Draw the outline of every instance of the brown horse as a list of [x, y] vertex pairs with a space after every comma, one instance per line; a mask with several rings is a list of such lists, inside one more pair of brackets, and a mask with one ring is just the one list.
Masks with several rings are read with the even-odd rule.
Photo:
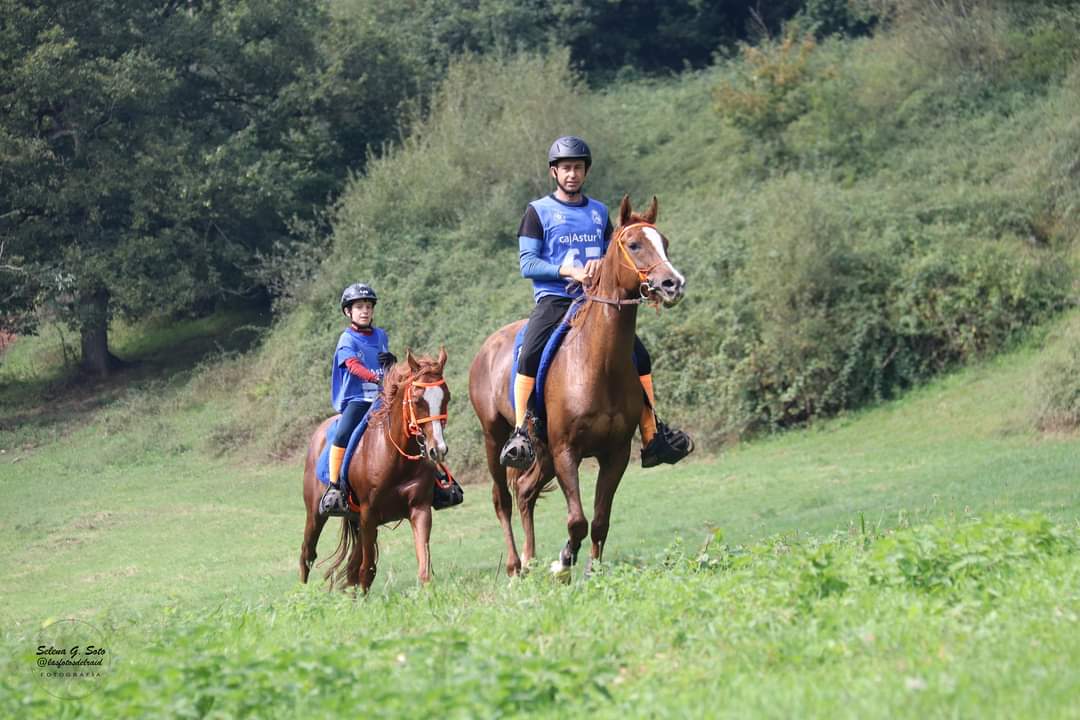
[[[507, 574], [515, 575], [535, 557], [533, 513], [536, 499], [556, 475], [568, 506], [568, 541], [551, 570], [565, 575], [575, 560], [588, 528], [580, 494], [578, 468], [583, 457], [596, 457], [600, 467], [595, 493], [590, 564], [601, 559], [608, 532], [613, 498], [628, 462], [632, 438], [642, 413], [643, 392], [632, 358], [638, 303], [649, 302], [671, 306], [684, 294], [685, 280], [666, 257], [668, 241], [654, 226], [658, 207], [655, 196], [644, 214], [633, 213], [628, 196], [622, 198], [617, 226], [597, 274], [585, 292], [586, 304], [578, 312], [548, 372], [544, 395], [547, 414], [546, 437], [539, 436], [531, 422], [530, 434], [537, 456], [532, 466], [521, 472], [501, 466], [498, 453], [512, 431], [514, 415], [509, 398], [513, 340], [524, 320], [505, 326], [487, 338], [470, 368], [469, 396], [483, 427], [488, 467], [494, 481], [493, 502], [507, 545]], [[511, 525], [512, 487], [515, 491], [525, 537], [524, 554], [519, 558]]]
[[[368, 427], [361, 439], [346, 472], [351, 493], [349, 514], [343, 519], [341, 539], [325, 578], [331, 587], [360, 585], [366, 594], [373, 581], [376, 571], [378, 525], [408, 518], [412, 528], [420, 582], [427, 583], [430, 578], [429, 544], [436, 465], [445, 459], [447, 452], [443, 429], [451, 396], [442, 375], [447, 357], [442, 347], [438, 358], [416, 357], [407, 351], [406, 361], [393, 367], [384, 380], [381, 406], [372, 411]], [[317, 460], [326, 442], [326, 429], [335, 418], [331, 417], [319, 425], [310, 441], [305, 464], [303, 492], [308, 515], [300, 555], [300, 580], [305, 583], [316, 558], [317, 542], [328, 516], [318, 514], [319, 501], [324, 489], [315, 474]]]

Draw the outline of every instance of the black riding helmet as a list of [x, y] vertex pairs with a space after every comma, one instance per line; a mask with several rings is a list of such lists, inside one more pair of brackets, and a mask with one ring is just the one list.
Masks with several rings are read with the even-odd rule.
[[563, 136], [553, 142], [548, 152], [549, 168], [561, 160], [576, 159], [584, 159], [586, 170], [590, 168], [592, 160], [591, 152], [584, 140], [575, 136]]
[[364, 283], [354, 283], [346, 288], [342, 295], [340, 304], [343, 314], [353, 302], [360, 300], [369, 300], [374, 306], [377, 302], [377, 296], [374, 290], [368, 285]]

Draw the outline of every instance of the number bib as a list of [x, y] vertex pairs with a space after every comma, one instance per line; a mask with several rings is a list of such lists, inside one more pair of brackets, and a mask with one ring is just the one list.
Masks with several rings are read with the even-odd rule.
[[[583, 267], [588, 260], [601, 258], [606, 250], [604, 233], [608, 220], [608, 211], [605, 205], [589, 197], [584, 204], [577, 206], [564, 204], [549, 195], [529, 203], [537, 213], [544, 231], [542, 250], [542, 259], [555, 265]], [[566, 291], [566, 278], [555, 280], [534, 280], [534, 299], [549, 295], [575, 297], [580, 294], [580, 287], [572, 293]]]

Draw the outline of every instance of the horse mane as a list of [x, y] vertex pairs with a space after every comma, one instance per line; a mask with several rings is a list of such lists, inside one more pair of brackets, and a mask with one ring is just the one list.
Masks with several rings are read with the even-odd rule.
[[[617, 272], [618, 252], [614, 240], [618, 233], [624, 225], [620, 223], [613, 230], [610, 242], [591, 285], [588, 289], [594, 292], [602, 287], [609, 271], [613, 273]], [[589, 303], [574, 315], [570, 323], [571, 327], [575, 327], [583, 323], [591, 307], [599, 303]], [[642, 214], [635, 211], [631, 214], [626, 226], [635, 224], [648, 222]]]
[[438, 360], [427, 356], [414, 357], [421, 368], [414, 375], [408, 363], [404, 361], [396, 364], [388, 370], [383, 383], [380, 406], [371, 413], [371, 421], [380, 421], [389, 416], [407, 381], [429, 374], [439, 373], [440, 369]]

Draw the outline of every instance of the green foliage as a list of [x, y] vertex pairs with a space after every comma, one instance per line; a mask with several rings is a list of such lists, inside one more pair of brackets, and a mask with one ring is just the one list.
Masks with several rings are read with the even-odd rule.
[[360, 279], [374, 284], [380, 296], [376, 322], [389, 330], [392, 346], [401, 358], [406, 347], [434, 355], [443, 344], [450, 353], [447, 375], [454, 399], [450, 432], [457, 462], [477, 463], [480, 447], [466, 393], [468, 364], [487, 333], [527, 312], [530, 294], [516, 273], [516, 222], [529, 200], [546, 191], [543, 155], [534, 151], [537, 140], [576, 130], [580, 125], [573, 110], [556, 115], [549, 108], [573, 108], [581, 103], [577, 80], [568, 69], [565, 52], [547, 57], [522, 55], [467, 59], [452, 65], [427, 117], [416, 120], [410, 136], [383, 158], [373, 159], [366, 175], [350, 185], [334, 212], [334, 242], [315, 285], [295, 292], [305, 300], [274, 335], [285, 341], [272, 340], [261, 370], [270, 373], [274, 390], [270, 396], [252, 397], [234, 421], [247, 426], [256, 417], [269, 421], [276, 452], [295, 448], [313, 424], [330, 412], [326, 397], [330, 353], [344, 325], [336, 308], [342, 287]]
[[[879, 712], [913, 718], [945, 707], [964, 715], [1057, 714], [1068, 706], [1078, 682], [1072, 629], [1079, 620], [1077, 531], [1036, 517], [1000, 516], [949, 527], [936, 524], [869, 539], [839, 536], [825, 543], [782, 537], [745, 546], [709, 548], [706, 562], [669, 547], [662, 562], [604, 567], [586, 582], [563, 588], [537, 572], [519, 581], [446, 579], [438, 588], [359, 600], [300, 587], [274, 599], [228, 600], [209, 610], [168, 605], [135, 621], [110, 619], [108, 641], [119, 657], [99, 690], [79, 700], [80, 713], [108, 716], [248, 715], [272, 717], [349, 712], [379, 717], [425, 714], [453, 717], [524, 714], [683, 715], [721, 706], [735, 717], [774, 713], [825, 716]], [[31, 676], [33, 629], [4, 629], [3, 646], [10, 667], [0, 680], [0, 711], [22, 717], [53, 717], [59, 706]], [[951, 567], [947, 586], [934, 581]]]
[[786, 128], [808, 110], [809, 100], [805, 86], [826, 70], [813, 68], [811, 62], [816, 43], [811, 35], [807, 35], [800, 39], [792, 32], [778, 43], [765, 42], [760, 46], [743, 45], [742, 50], [743, 58], [733, 66], [735, 78], [716, 87], [714, 94], [718, 113], [737, 127], [770, 145], [775, 145], [777, 154], [784, 156], [782, 137]]
[[908, 531], [884, 538], [873, 547], [866, 572], [872, 584], [905, 586], [931, 593], [942, 593], [955, 602], [974, 590], [997, 598], [1007, 588], [1009, 569], [1019, 563], [1038, 562], [1048, 555], [1075, 552], [1078, 548], [1077, 537], [1039, 516], [1002, 518], [995, 522], [982, 521], [949, 528], [929, 526], [914, 532]]
[[[468, 363], [486, 334], [529, 310], [528, 286], [517, 276], [514, 232], [526, 201], [547, 191], [542, 158], [549, 139], [565, 131], [586, 135], [598, 153], [587, 191], [612, 206], [627, 192], [639, 203], [657, 193], [674, 260], [691, 281], [688, 301], [656, 318], [642, 314], [638, 329], [654, 354], [662, 414], [670, 421], [695, 423], [707, 442], [802, 422], [892, 396], [939, 371], [993, 352], [1066, 305], [1072, 276], [1064, 271], [1080, 227], [1076, 173], [1078, 90], [1074, 10], [1062, 4], [935, 3], [874, 10], [891, 21], [870, 38], [766, 41], [713, 68], [667, 80], [624, 81], [590, 92], [571, 71], [576, 46], [542, 55], [514, 54], [508, 48], [543, 46], [556, 34], [622, 11], [629, 23], [643, 22], [642, 5], [554, 5], [542, 9], [507, 3], [389, 5], [375, 0], [341, 0], [327, 10], [239, 3], [171, 19], [163, 48], [123, 62], [156, 62], [163, 79], [139, 90], [207, 111], [182, 115], [191, 137], [145, 136], [151, 170], [180, 149], [179, 166], [168, 171], [186, 194], [153, 201], [160, 213], [90, 259], [83, 243], [70, 250], [81, 273], [100, 266], [121, 282], [110, 302], [133, 314], [156, 302], [155, 289], [178, 303], [208, 303], [208, 294], [256, 283], [272, 289], [284, 316], [213, 432], [222, 441], [252, 433], [275, 454], [292, 452], [326, 411], [327, 356], [340, 327], [335, 300], [342, 286], [359, 278], [375, 282], [383, 298], [378, 314], [398, 349], [449, 350], [455, 417], [469, 417], [464, 390]], [[48, 272], [37, 245], [9, 242], [0, 261], [34, 267], [63, 297], [79, 288], [72, 273]], [[0, 173], [41, 171], [32, 160], [45, 145], [10, 135]], [[480, 446], [473, 422], [450, 429], [467, 467], [478, 463]], [[335, 191], [350, 166], [361, 167], [328, 215], [314, 217], [313, 206]], [[59, 40], [42, 51], [41, 67], [73, 50]], [[133, 172], [114, 155], [126, 181], [165, 187]], [[680, 5], [653, 18], [663, 23], [689, 9]], [[214, 152], [201, 155], [195, 137], [211, 138]], [[839, 4], [817, 3], [815, 13], [842, 13]], [[0, 270], [2, 294], [15, 274]], [[362, 161], [363, 147], [382, 148]], [[2, 30], [14, 39], [20, 23]]]
[[283, 237], [291, 216], [308, 216], [344, 176], [336, 143], [305, 85], [322, 69], [314, 35], [324, 16], [318, 5], [273, 2], [194, 5], [181, 11], [174, 2], [158, 8], [119, 0], [87, 8], [75, 2], [33, 9], [14, 1], [2, 5], [6, 39], [0, 72], [6, 79], [0, 89], [5, 107], [0, 140], [4, 171], [0, 203], [8, 265], [5, 283], [23, 317], [3, 317], [32, 329], [31, 309], [59, 301], [69, 319], [83, 330], [83, 350], [104, 354], [107, 322], [114, 313], [130, 320], [167, 312], [205, 312], [217, 300], [253, 289], [247, 267], [255, 251]]
[[[432, 541], [435, 581], [419, 590], [409, 526], [380, 528], [380, 575], [366, 600], [296, 585], [296, 554], [303, 523], [299, 490], [302, 459], [276, 464], [250, 448], [240, 459], [211, 457], [226, 435], [207, 435], [234, 407], [236, 388], [274, 398], [274, 382], [251, 386], [252, 356], [227, 359], [189, 374], [167, 365], [160, 376], [117, 382], [113, 392], [48, 394], [33, 407], [0, 403], [0, 651], [0, 715], [18, 717], [270, 716], [437, 713], [439, 717], [536, 714], [708, 716], [715, 707], [736, 716], [931, 716], [944, 710], [967, 716], [1061, 715], [1071, 709], [1080, 681], [1075, 629], [1080, 620], [1079, 442], [1033, 434], [1015, 420], [1038, 349], [1031, 345], [940, 379], [894, 403], [823, 423], [815, 429], [742, 444], [720, 458], [701, 457], [668, 469], [629, 469], [619, 492], [603, 567], [565, 587], [548, 582], [545, 566], [565, 540], [565, 510], [556, 496], [542, 499], [537, 518], [538, 564], [530, 576], [509, 582], [502, 573], [502, 542], [485, 483], [467, 487], [463, 506], [436, 514]], [[116, 664], [98, 691], [78, 703], [59, 703], [31, 673], [38, 632], [43, 621], [78, 616], [103, 630]], [[163, 359], [228, 335], [227, 328], [197, 323], [118, 331], [120, 348]], [[325, 558], [337, 539], [332, 521], [319, 548]], [[62, 409], [58, 417], [23, 419], [41, 407]], [[43, 337], [19, 340], [10, 352], [27, 352]], [[593, 479], [586, 464], [584, 495], [591, 495]], [[1000, 514], [1040, 508], [1044, 516]]]
[[[712, 441], [790, 425], [894, 396], [940, 371], [1002, 348], [1066, 304], [1072, 276], [1061, 272], [1073, 236], [1075, 177], [1069, 169], [1077, 95], [1073, 75], [1003, 90], [999, 80], [960, 81], [910, 56], [900, 24], [885, 34], [865, 40], [769, 44], [747, 51], [748, 57], [669, 83], [642, 81], [587, 94], [570, 77], [565, 56], [465, 59], [453, 65], [445, 85], [404, 143], [351, 185], [335, 212], [333, 246], [315, 284], [294, 290], [303, 306], [284, 324], [253, 385], [277, 388], [272, 395], [250, 393], [237, 422], [270, 417], [277, 450], [298, 446], [303, 436], [277, 433], [309, 426], [324, 413], [325, 355], [339, 329], [332, 307], [340, 287], [359, 278], [376, 282], [382, 297], [378, 321], [389, 328], [394, 344], [432, 352], [445, 343], [451, 356], [449, 380], [456, 400], [463, 401], [467, 364], [487, 333], [527, 312], [527, 285], [517, 277], [513, 234], [524, 203], [545, 191], [542, 156], [549, 139], [565, 131], [584, 134], [598, 153], [588, 192], [612, 205], [627, 191], [639, 202], [657, 192], [673, 259], [689, 278], [688, 301], [657, 319], [642, 315], [638, 330], [654, 354], [662, 414], [669, 420], [694, 423]], [[478, 465], [480, 444], [474, 423], [451, 427], [458, 467]], [[730, 99], [731, 123], [716, 124], [710, 90]], [[1055, 142], [1062, 152], [1047, 156], [1044, 143]], [[490, 152], [470, 152], [479, 136]], [[463, 402], [452, 414], [470, 414]]]
[[807, 0], [794, 20], [800, 24], [805, 23], [810, 25], [818, 36], [838, 34], [850, 36], [866, 34], [881, 20], [874, 8], [864, 0]]

